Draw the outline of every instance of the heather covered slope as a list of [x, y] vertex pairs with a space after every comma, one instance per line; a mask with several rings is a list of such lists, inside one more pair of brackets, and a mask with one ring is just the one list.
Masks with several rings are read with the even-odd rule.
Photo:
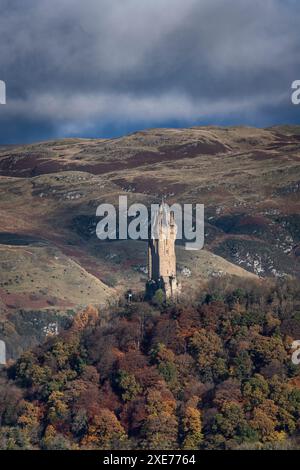
[[200, 202], [206, 205], [206, 248], [240, 266], [262, 276], [281, 276], [285, 274], [299, 275], [300, 204], [299, 197], [300, 171], [300, 149], [299, 128], [295, 126], [283, 126], [269, 129], [259, 129], [243, 127], [224, 128], [212, 127], [185, 129], [155, 129], [136, 133], [122, 138], [107, 140], [72, 139], [21, 146], [0, 148], [1, 200], [8, 199], [8, 206], [3, 206], [2, 230], [11, 230], [19, 224], [25, 230], [41, 230], [38, 219], [33, 221], [27, 218], [28, 205], [40, 218], [40, 210], [46, 211], [44, 215], [51, 224], [54, 235], [59, 237], [65, 227], [70, 215], [74, 214], [75, 222], [80, 220], [80, 236], [94, 214], [98, 202], [115, 202], [119, 193], [128, 194], [132, 201], [138, 200], [149, 204], [164, 195], [171, 202]]
[[[268, 129], [207, 127], [187, 129], [152, 129], [116, 139], [71, 139], [20, 146], [0, 146], [0, 231], [1, 295], [0, 314], [2, 325], [9, 320], [7, 331], [15, 324], [14, 315], [22, 310], [37, 316], [42, 312], [64, 315], [88, 304], [98, 305], [116, 301], [129, 287], [141, 292], [147, 279], [146, 266], [146, 243], [130, 241], [100, 243], [95, 236], [97, 206], [103, 202], [117, 204], [119, 194], [128, 195], [128, 203], [141, 202], [149, 205], [165, 196], [168, 202], [205, 203], [205, 249], [198, 253], [184, 251], [180, 246], [177, 250], [178, 274], [187, 296], [194, 296], [211, 277], [222, 277], [228, 274], [248, 278], [254, 275], [265, 277], [299, 276], [300, 204], [299, 198], [300, 178], [300, 149], [299, 128], [286, 126]], [[71, 265], [73, 276], [68, 272]]]

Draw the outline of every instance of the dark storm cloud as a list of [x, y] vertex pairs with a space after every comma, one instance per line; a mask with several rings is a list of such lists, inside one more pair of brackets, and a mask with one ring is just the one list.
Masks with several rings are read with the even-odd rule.
[[299, 38], [299, 1], [288, 0], [84, 0], [0, 0], [0, 78], [7, 83], [7, 106], [0, 106], [0, 142], [27, 141], [54, 136], [112, 134], [138, 128], [174, 123], [180, 125], [210, 123], [244, 123], [262, 125], [299, 120], [300, 110], [290, 104], [290, 86], [293, 80], [300, 79]]

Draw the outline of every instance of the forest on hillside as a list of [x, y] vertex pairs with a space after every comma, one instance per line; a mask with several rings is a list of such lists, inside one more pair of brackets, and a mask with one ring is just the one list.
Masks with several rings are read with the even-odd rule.
[[70, 327], [34, 350], [25, 352], [15, 363], [2, 370], [0, 380], [0, 449], [276, 449], [300, 448], [300, 366], [294, 365], [291, 359], [291, 345], [294, 339], [300, 339], [300, 287], [298, 281], [280, 280], [274, 283], [225, 279], [213, 279], [194, 303], [166, 304], [158, 294], [151, 302], [138, 301], [99, 311], [91, 306], [76, 315]]

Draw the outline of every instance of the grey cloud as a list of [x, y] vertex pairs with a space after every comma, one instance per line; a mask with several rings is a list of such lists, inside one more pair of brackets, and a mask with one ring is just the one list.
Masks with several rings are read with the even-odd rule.
[[283, 119], [294, 122], [300, 112], [290, 105], [290, 83], [300, 77], [298, 18], [300, 11], [299, 2], [289, 0], [162, 0], [25, 0], [0, 0], [0, 78], [7, 82], [8, 104], [0, 109], [0, 142], [27, 140], [39, 138], [39, 127], [41, 139], [49, 132], [49, 136], [101, 134], [104, 129], [109, 133], [110, 126], [130, 129], [166, 123], [190, 124], [210, 122], [237, 122], [261, 125], [276, 123]]

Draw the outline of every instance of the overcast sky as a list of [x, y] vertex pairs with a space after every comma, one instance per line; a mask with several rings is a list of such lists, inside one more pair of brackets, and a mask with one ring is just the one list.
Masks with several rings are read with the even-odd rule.
[[300, 78], [300, 0], [0, 0], [0, 79], [5, 81], [7, 86], [7, 105], [0, 105], [0, 143], [16, 143], [70, 136], [93, 137], [110, 137], [149, 127], [188, 126], [210, 124], [242, 124], [265, 126], [281, 123], [300, 123], [300, 106], [291, 105], [291, 82]]

